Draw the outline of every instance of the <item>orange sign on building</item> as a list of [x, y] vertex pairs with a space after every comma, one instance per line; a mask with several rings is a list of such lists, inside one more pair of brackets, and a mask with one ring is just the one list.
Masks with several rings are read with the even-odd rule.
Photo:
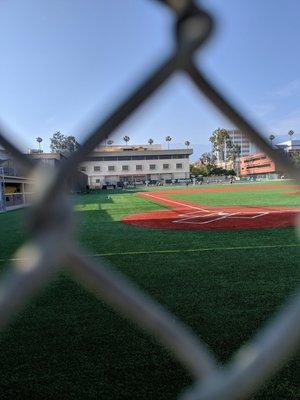
[[272, 174], [276, 173], [276, 168], [275, 164], [266, 154], [262, 153], [257, 153], [250, 156], [241, 157], [240, 162], [240, 172], [241, 176], [249, 176], [261, 174]]

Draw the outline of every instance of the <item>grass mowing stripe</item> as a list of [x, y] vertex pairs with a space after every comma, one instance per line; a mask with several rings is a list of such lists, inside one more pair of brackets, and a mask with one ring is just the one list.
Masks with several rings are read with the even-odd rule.
[[272, 245], [250, 246], [245, 246], [223, 247], [197, 248], [198, 249], [167, 249], [161, 250], [139, 251], [120, 252], [110, 253], [106, 253], [89, 255], [88, 257], [101, 257], [119, 255], [130, 255], [151, 254], [155, 254], [178, 253], [187, 253], [196, 252], [219, 251], [242, 250], [268, 249], [269, 248], [291, 248], [300, 247], [300, 242], [295, 244]]
[[[219, 251], [242, 250], [254, 250], [258, 249], [279, 248], [293, 248], [300, 247], [300, 242], [295, 244], [287, 244], [252, 246], [244, 246], [222, 247], [196, 248], [197, 249], [166, 249], [160, 250], [138, 251], [118, 252], [102, 253], [98, 253], [85, 256], [88, 258], [104, 257], [108, 256], [129, 255], [156, 254], [177, 253], [203, 252], [212, 251]], [[2, 258], [0, 262], [11, 261], [27, 261], [31, 258], [12, 258], [8, 259]]]

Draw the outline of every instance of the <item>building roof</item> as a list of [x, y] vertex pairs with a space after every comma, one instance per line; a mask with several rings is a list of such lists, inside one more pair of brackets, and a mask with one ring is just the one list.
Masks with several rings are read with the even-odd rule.
[[153, 150], [148, 149], [144, 151], [139, 150], [133, 151], [134, 150], [122, 151], [113, 151], [109, 152], [103, 151], [92, 152], [89, 157], [93, 157], [114, 156], [130, 156], [149, 155], [166, 155], [181, 154], [185, 154], [189, 155], [193, 154], [193, 149], [169, 149], [171, 150], [163, 149], [158, 150], [152, 149]]
[[101, 146], [100, 145], [95, 148], [93, 152], [106, 152], [125, 151], [140, 151], [157, 150], [161, 150], [163, 145], [159, 144], [154, 144], [150, 145], [142, 144], [137, 144], [135, 145], [126, 145], [128, 146], [122, 145]]
[[300, 140], [296, 140], [292, 139], [290, 140], [289, 140], [282, 142], [276, 144], [277, 147], [286, 148], [284, 147], [296, 148], [300, 148]]

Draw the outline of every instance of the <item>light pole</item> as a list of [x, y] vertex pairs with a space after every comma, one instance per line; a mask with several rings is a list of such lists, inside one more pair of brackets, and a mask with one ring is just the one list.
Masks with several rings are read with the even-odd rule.
[[272, 148], [273, 146], [273, 141], [275, 138], [275, 137], [272, 133], [269, 137], [269, 139], [271, 142]]
[[171, 142], [172, 138], [169, 136], [168, 135], [165, 139], [165, 141], [166, 141], [168, 145], [168, 150], [169, 148], [169, 143]]
[[40, 137], [37, 137], [36, 140], [38, 143], [39, 149], [39, 153], [43, 152], [41, 150], [41, 142], [44, 140]]
[[125, 144], [127, 147], [127, 143], [130, 141], [130, 137], [126, 135], [126, 136], [123, 137], [124, 142], [125, 140]]
[[294, 135], [294, 131], [293, 130], [289, 130], [288, 135], [290, 136], [290, 140], [291, 140], [293, 135]]

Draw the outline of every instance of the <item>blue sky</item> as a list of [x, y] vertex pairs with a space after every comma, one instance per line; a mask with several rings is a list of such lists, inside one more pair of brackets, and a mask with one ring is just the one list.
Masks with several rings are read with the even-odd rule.
[[[43, 147], [47, 150], [50, 137], [56, 129], [65, 134], [72, 134], [82, 141], [88, 128], [112, 108], [116, 101], [120, 101], [133, 86], [164, 57], [170, 53], [174, 45], [172, 34], [173, 15], [164, 7], [152, 0], [1, 0], [0, 5], [0, 121], [10, 129], [10, 139], [24, 149], [36, 147], [35, 138], [40, 135], [44, 140]], [[220, 86], [249, 116], [253, 118], [266, 134], [285, 135], [292, 128], [300, 140], [300, 75], [299, 70], [300, 4], [299, 0], [203, 0], [202, 4], [216, 16], [217, 27], [214, 37], [197, 55], [197, 61], [209, 74], [212, 80]], [[177, 74], [113, 135], [114, 143], [120, 143], [123, 135], [129, 135], [132, 143], [145, 143], [150, 136], [158, 144], [169, 134], [173, 139], [171, 146], [176, 147], [188, 139], [195, 149], [195, 157], [210, 148], [208, 138], [213, 130], [220, 126], [229, 128], [233, 125], [223, 118], [197, 91], [185, 75]]]

